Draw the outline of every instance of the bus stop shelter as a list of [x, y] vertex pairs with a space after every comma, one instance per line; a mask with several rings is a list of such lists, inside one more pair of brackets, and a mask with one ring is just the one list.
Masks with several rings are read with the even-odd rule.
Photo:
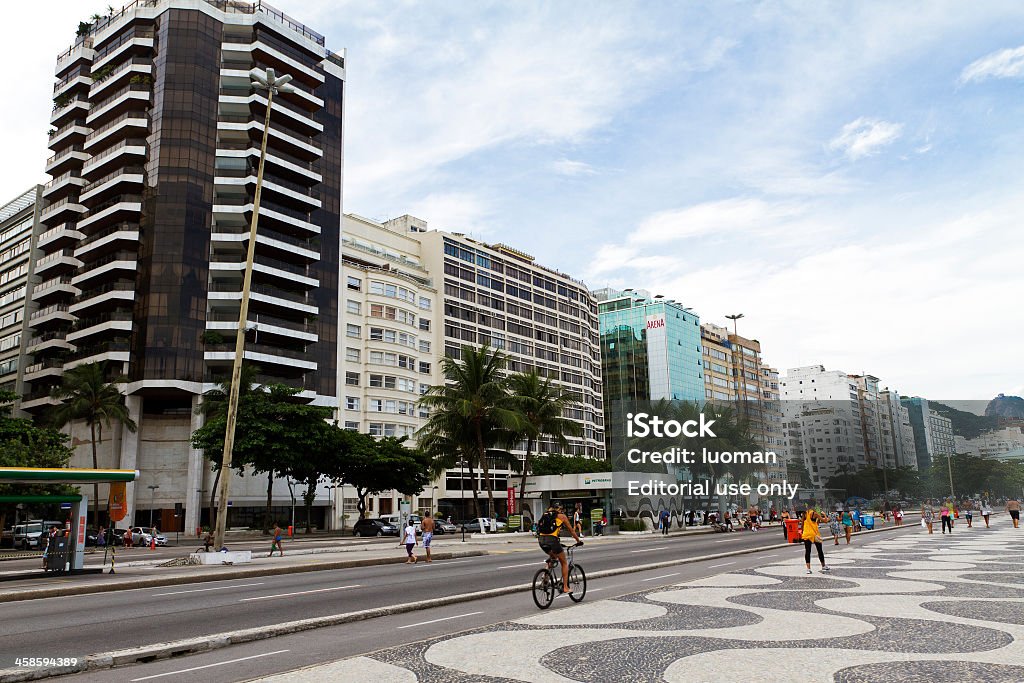
[[[128, 482], [135, 481], [139, 474], [138, 470], [71, 468], [34, 468], [0, 467], [0, 484], [67, 484], [80, 486], [103, 483]], [[24, 495], [0, 495], [0, 503], [36, 503], [49, 504], [72, 503], [69, 536], [71, 546], [68, 553], [65, 571], [83, 570], [88, 503], [88, 496], [84, 494]]]

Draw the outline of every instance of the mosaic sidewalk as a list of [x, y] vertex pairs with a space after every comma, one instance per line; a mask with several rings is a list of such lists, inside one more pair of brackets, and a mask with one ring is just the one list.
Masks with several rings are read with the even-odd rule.
[[812, 557], [813, 575], [805, 575], [802, 548], [793, 547], [791, 559], [755, 569], [723, 574], [614, 599], [590, 601], [508, 622], [264, 679], [267, 683], [319, 680], [469, 683], [523, 681], [534, 683], [596, 682], [823, 681], [849, 683], [866, 681], [946, 683], [1024, 681], [1024, 529], [1012, 530], [1008, 520], [997, 519], [991, 529], [958, 525], [953, 535], [912, 533], [845, 549], [829, 558], [830, 543], [825, 546], [832, 573], [819, 573], [817, 558]]

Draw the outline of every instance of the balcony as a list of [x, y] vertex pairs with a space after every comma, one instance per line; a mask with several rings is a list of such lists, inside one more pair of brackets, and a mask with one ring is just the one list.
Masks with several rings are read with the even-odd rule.
[[94, 71], [93, 76], [103, 76], [92, 83], [90, 91], [90, 98], [94, 98], [104, 90], [110, 88], [114, 85], [122, 82], [124, 78], [129, 77], [133, 78], [137, 75], [152, 76], [152, 60], [148, 57], [135, 56], [114, 66], [109, 72], [105, 71], [106, 66], [98, 72]]
[[64, 365], [65, 371], [84, 364], [102, 361], [108, 361], [128, 363], [130, 355], [130, 343], [122, 338], [116, 340], [104, 342], [86, 347], [81, 347], [66, 359]]
[[56, 99], [52, 114], [50, 120], [50, 124], [60, 127], [71, 117], [86, 114], [90, 109], [91, 105], [87, 99], [83, 96], [68, 97], [63, 96]]
[[123, 155], [145, 157], [146, 153], [146, 140], [138, 138], [132, 138], [123, 140], [102, 152], [91, 157], [82, 167], [82, 175], [86, 176], [118, 158]]
[[75, 44], [63, 53], [58, 56], [56, 66], [56, 74], [59, 75], [68, 69], [80, 59], [92, 59], [95, 53], [92, 48], [93, 42], [91, 36], [85, 36], [78, 39]]
[[[316, 326], [304, 320], [299, 321], [250, 311], [246, 327], [284, 336], [292, 336], [310, 343], [316, 342], [318, 338]], [[238, 317], [238, 311], [210, 311], [207, 315], [207, 329], [233, 332], [237, 331]]]
[[[310, 222], [308, 213], [285, 207], [264, 196], [261, 200], [260, 211], [260, 220], [261, 228], [267, 222], [273, 222], [289, 228], [300, 228], [318, 235], [320, 231], [319, 226]], [[248, 216], [253, 212], [253, 199], [247, 195], [235, 196], [226, 196], [222, 194], [214, 197], [213, 202], [213, 212], [237, 216], [240, 222], [248, 223]]]
[[68, 304], [53, 304], [37, 310], [32, 313], [29, 318], [31, 327], [40, 327], [56, 320], [69, 321], [73, 321], [74, 316], [68, 312]]
[[[286, 311], [316, 315], [319, 311], [314, 299], [308, 295], [263, 284], [255, 284], [250, 287], [250, 302], [259, 302], [268, 306], [275, 306]], [[230, 283], [214, 282], [208, 293], [208, 299], [212, 307], [225, 306], [236, 307], [241, 299], [241, 282]]]
[[84, 288], [84, 283], [109, 275], [115, 271], [124, 270], [133, 272], [137, 270], [137, 252], [121, 251], [98, 259], [84, 266], [81, 272], [73, 277], [73, 283]]
[[65, 216], [62, 222], [73, 221], [86, 212], [86, 207], [81, 204], [77, 195], [71, 195], [52, 202], [42, 210], [40, 217], [40, 221], [45, 223], [49, 221], [53, 221], [57, 216]]
[[272, 65], [282, 72], [291, 74], [306, 83], [322, 84], [326, 78], [313, 67], [295, 59], [258, 38], [244, 37], [242, 42], [237, 42], [232, 38], [226, 39], [221, 48], [226, 59], [242, 60], [241, 56], [235, 55], [258, 51], [275, 61]]
[[42, 196], [52, 201], [62, 197], [66, 194], [81, 194], [81, 189], [85, 184], [85, 180], [80, 176], [80, 172], [74, 169], [71, 169], [58, 176], [47, 183], [44, 187]]
[[81, 164], [87, 160], [90, 156], [84, 150], [82, 144], [74, 144], [48, 158], [43, 171], [53, 176], [58, 177], [71, 167]]
[[113, 197], [90, 209], [87, 217], [81, 219], [78, 223], [79, 229], [84, 230], [90, 226], [98, 227], [107, 224], [110, 218], [122, 212], [127, 212], [136, 216], [142, 212], [142, 195], [125, 194]]
[[95, 250], [101, 250], [114, 242], [125, 241], [131, 243], [122, 247], [129, 247], [137, 245], [140, 236], [138, 223], [123, 222], [114, 225], [108, 226], [90, 235], [81, 241], [74, 251], [76, 257], [86, 256]]
[[[298, 209], [293, 215], [303, 222], [308, 222], [308, 214], [302, 212], [320, 209], [323, 203], [313, 195], [309, 186], [295, 183], [264, 172], [263, 191], [269, 194], [263, 201], [282, 203]], [[257, 180], [256, 171], [251, 169], [234, 169], [220, 168], [215, 170], [214, 184], [220, 186], [218, 192], [223, 193], [234, 191], [238, 193], [248, 193], [250, 185], [254, 194]], [[261, 200], [261, 211], [264, 205]]]
[[118, 138], [123, 134], [138, 136], [145, 133], [149, 125], [149, 118], [147, 113], [133, 110], [124, 113], [94, 130], [85, 138], [84, 147], [88, 149], [106, 140]]
[[24, 381], [33, 381], [48, 376], [61, 376], [63, 369], [63, 360], [56, 358], [50, 358], [25, 367], [24, 375]]
[[[317, 363], [309, 359], [311, 355], [304, 351], [299, 351], [265, 344], [245, 343], [243, 358], [264, 366], [268, 364], [277, 364], [309, 370], [317, 370]], [[208, 363], [212, 361], [233, 362], [235, 355], [235, 344], [206, 344], [204, 352], [204, 358]]]
[[116, 114], [126, 104], [136, 108], [141, 108], [140, 104], [148, 104], [151, 97], [151, 83], [131, 83], [114, 92], [105, 99], [93, 105], [86, 119], [87, 123], [93, 127], [102, 120], [112, 114]]
[[[258, 226], [257, 235], [257, 248], [261, 245], [272, 248], [292, 258], [298, 257], [315, 261], [319, 260], [319, 238], [303, 239], [284, 234], [265, 226]], [[217, 224], [212, 230], [211, 241], [229, 244], [245, 245], [248, 241], [250, 230], [244, 225]]]
[[73, 345], [66, 341], [66, 330], [55, 330], [33, 335], [27, 346], [27, 353], [34, 354], [53, 349], [70, 350], [74, 349]]
[[112, 61], [118, 56], [135, 48], [152, 48], [154, 44], [155, 34], [152, 29], [134, 29], [133, 31], [123, 34], [114, 41], [98, 50], [94, 54], [92, 67], [93, 71], [99, 70]]
[[[304, 274], [305, 268], [260, 255], [258, 255], [254, 264], [254, 275], [259, 275], [264, 281], [268, 277], [278, 277], [286, 283], [305, 285], [312, 288], [319, 287], [319, 281]], [[211, 273], [215, 276], [220, 276], [226, 273], [236, 273], [242, 278], [245, 266], [245, 256], [218, 256], [211, 260], [210, 267]]]
[[86, 136], [92, 131], [86, 124], [84, 118], [72, 120], [64, 124], [59, 128], [52, 130], [48, 141], [48, 148], [54, 150], [59, 149], [72, 142], [72, 138], [77, 142], [81, 142], [81, 138]]
[[75, 343], [79, 340], [95, 335], [112, 331], [131, 332], [133, 323], [131, 311], [116, 310], [103, 314], [78, 320], [66, 337], [67, 341], [74, 343], [81, 348], [81, 344]]
[[74, 257], [72, 250], [66, 248], [48, 254], [37, 261], [35, 273], [41, 275], [47, 271], [55, 271], [70, 269], [76, 269], [82, 265], [81, 261]]
[[[99, 179], [88, 183], [82, 189], [80, 197], [83, 202], [100, 198], [109, 191], [117, 187], [122, 183], [142, 186], [144, 182], [144, 169], [140, 166], [127, 166], [118, 168]], [[132, 188], [137, 192], [142, 188]]]
[[[320, 144], [313, 136], [305, 135], [286, 126], [272, 117], [268, 139], [268, 151], [281, 149], [286, 153], [310, 160], [322, 157], [323, 153]], [[226, 133], [244, 133], [261, 139], [263, 132], [263, 120], [258, 121], [245, 117], [229, 117], [223, 114], [217, 124], [217, 129], [223, 138]], [[246, 119], [233, 121], [224, 120], [228, 118]]]
[[80, 290], [72, 285], [70, 275], [62, 275], [50, 279], [34, 286], [32, 290], [31, 300], [39, 302], [49, 299], [57, 295], [68, 295], [73, 296], [79, 294]]
[[69, 307], [69, 311], [81, 317], [88, 309], [98, 305], [105, 305], [122, 306], [127, 302], [135, 301], [135, 281], [120, 281], [110, 283], [85, 291], [81, 291]]

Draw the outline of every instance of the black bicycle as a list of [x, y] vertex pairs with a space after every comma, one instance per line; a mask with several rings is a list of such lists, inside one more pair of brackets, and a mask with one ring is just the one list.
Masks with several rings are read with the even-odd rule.
[[[533, 579], [533, 598], [536, 605], [541, 609], [548, 609], [562, 588], [562, 580], [559, 560], [550, 557], [546, 560], [544, 569], [538, 570]], [[571, 546], [566, 547], [568, 566], [568, 578], [570, 589], [569, 597], [574, 602], [579, 603], [584, 599], [587, 586], [586, 575], [582, 567], [574, 562], [574, 550], [583, 543], [577, 543]]]

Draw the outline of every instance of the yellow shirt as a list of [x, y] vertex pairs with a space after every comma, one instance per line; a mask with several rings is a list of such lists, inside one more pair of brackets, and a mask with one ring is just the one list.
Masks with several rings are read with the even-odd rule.
[[810, 510], [806, 515], [803, 524], [803, 528], [801, 536], [802, 540], [814, 541], [816, 537], [820, 536], [818, 521], [815, 518], [817, 514]]
[[555, 524], [555, 531], [549, 534], [545, 534], [538, 531], [538, 536], [550, 536], [555, 537], [559, 536], [560, 531], [562, 527], [565, 523], [561, 515], [556, 517], [554, 522]]

